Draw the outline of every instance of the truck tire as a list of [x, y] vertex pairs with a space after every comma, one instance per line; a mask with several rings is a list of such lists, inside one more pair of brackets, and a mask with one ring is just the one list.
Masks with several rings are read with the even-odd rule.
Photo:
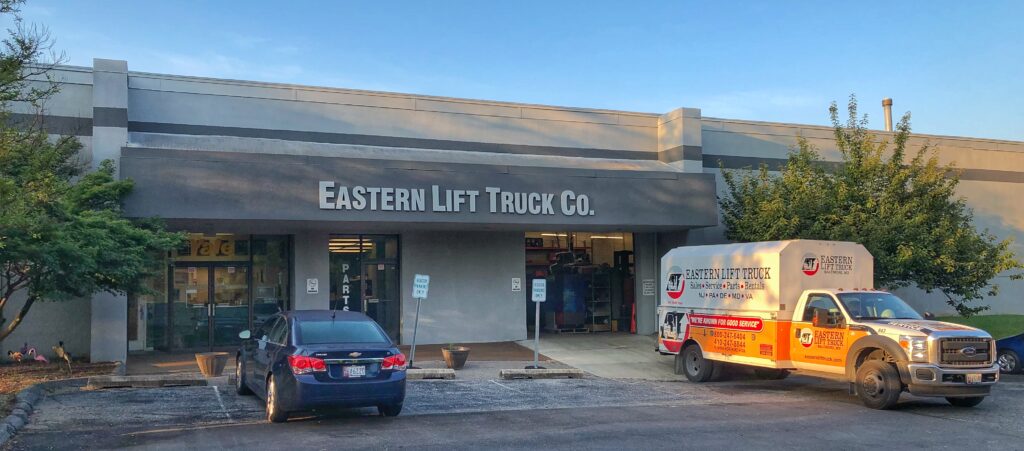
[[897, 370], [893, 365], [881, 360], [867, 360], [856, 371], [856, 386], [858, 396], [865, 406], [873, 409], [886, 410], [896, 406], [902, 391], [902, 384]]
[[783, 369], [755, 368], [754, 371], [755, 376], [759, 379], [768, 380], [781, 380], [786, 378], [791, 373], [787, 370]]
[[986, 397], [947, 397], [946, 400], [952, 405], [958, 407], [972, 407], [976, 406], [982, 402]]
[[705, 382], [710, 381], [717, 372], [717, 362], [705, 359], [699, 346], [695, 344], [691, 344], [685, 348], [676, 356], [676, 365], [681, 369], [684, 376], [691, 382]]
[[1022, 369], [1022, 363], [1020, 357], [1016, 352], [1006, 349], [998, 350], [997, 362], [1002, 373], [1007, 374], [1019, 373]]

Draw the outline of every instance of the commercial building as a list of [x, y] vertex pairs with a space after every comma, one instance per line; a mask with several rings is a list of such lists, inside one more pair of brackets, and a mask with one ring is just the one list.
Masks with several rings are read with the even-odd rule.
[[[8, 343], [65, 341], [74, 353], [98, 360], [124, 360], [130, 351], [204, 349], [235, 344], [238, 331], [249, 328], [279, 309], [347, 309], [367, 312], [402, 343], [410, 341], [415, 302], [410, 293], [414, 273], [431, 275], [430, 293], [420, 312], [419, 343], [480, 342], [526, 339], [533, 312], [527, 308], [530, 278], [548, 276], [551, 299], [542, 316], [544, 328], [655, 333], [659, 257], [670, 247], [723, 242], [716, 197], [724, 189], [718, 169], [781, 163], [798, 135], [808, 137], [830, 161], [838, 158], [828, 127], [709, 118], [693, 107], [655, 114], [523, 104], [132, 72], [125, 61], [96, 59], [92, 67], [60, 67], [54, 74], [64, 87], [46, 106], [44, 125], [53, 133], [76, 134], [84, 143], [83, 158], [94, 166], [109, 158], [136, 187], [125, 207], [128, 215], [162, 217], [171, 229], [189, 232], [189, 243], [167, 256], [166, 276], [150, 281], [155, 295], [101, 295], [71, 302], [38, 304]], [[918, 135], [912, 144], [935, 144], [944, 162], [954, 161], [964, 170], [961, 191], [975, 210], [978, 226], [1017, 239], [1015, 250], [1024, 256], [1024, 207], [1016, 196], [1024, 186], [1024, 142]], [[1023, 313], [1024, 283], [1001, 280], [1003, 295], [986, 301], [997, 311]], [[910, 290], [902, 294], [921, 309], [943, 312], [941, 297]]]

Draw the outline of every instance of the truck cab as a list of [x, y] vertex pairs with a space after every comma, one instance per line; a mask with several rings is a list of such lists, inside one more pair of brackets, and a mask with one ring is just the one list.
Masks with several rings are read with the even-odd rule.
[[992, 385], [998, 381], [998, 367], [995, 362], [995, 341], [984, 331], [961, 325], [925, 319], [898, 297], [888, 292], [873, 290], [815, 289], [804, 291], [793, 313], [790, 357], [792, 368], [845, 375], [852, 388], [869, 407], [886, 408], [893, 406], [903, 390], [921, 396], [943, 396], [955, 405], [975, 405], [988, 395]]

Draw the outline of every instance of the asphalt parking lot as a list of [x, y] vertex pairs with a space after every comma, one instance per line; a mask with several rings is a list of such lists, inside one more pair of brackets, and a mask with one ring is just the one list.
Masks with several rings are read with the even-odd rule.
[[748, 444], [785, 448], [922, 448], [1020, 449], [1024, 441], [1024, 376], [1006, 377], [990, 398], [974, 409], [953, 408], [940, 399], [906, 397], [898, 410], [882, 412], [866, 409], [847, 393], [843, 383], [795, 375], [785, 381], [761, 381], [740, 377], [729, 381], [699, 385], [686, 382], [652, 382], [595, 378], [564, 380], [508, 381], [490, 380], [458, 381], [410, 381], [405, 410], [398, 418], [377, 417], [374, 409], [340, 410], [317, 416], [301, 416], [281, 426], [263, 421], [263, 405], [257, 398], [237, 396], [227, 387], [192, 387], [98, 390], [65, 389], [51, 394], [39, 405], [29, 424], [5, 449], [145, 448], [149, 449], [310, 447], [325, 449], [346, 446], [372, 448], [478, 448], [485, 445], [501, 448], [550, 447], [630, 448], [681, 445], [735, 447]]

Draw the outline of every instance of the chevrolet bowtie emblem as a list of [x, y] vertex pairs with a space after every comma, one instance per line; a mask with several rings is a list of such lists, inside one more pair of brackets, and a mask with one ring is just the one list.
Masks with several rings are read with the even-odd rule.
[[362, 355], [360, 352], [353, 352], [349, 354], [349, 356], [354, 358], [358, 357]]

